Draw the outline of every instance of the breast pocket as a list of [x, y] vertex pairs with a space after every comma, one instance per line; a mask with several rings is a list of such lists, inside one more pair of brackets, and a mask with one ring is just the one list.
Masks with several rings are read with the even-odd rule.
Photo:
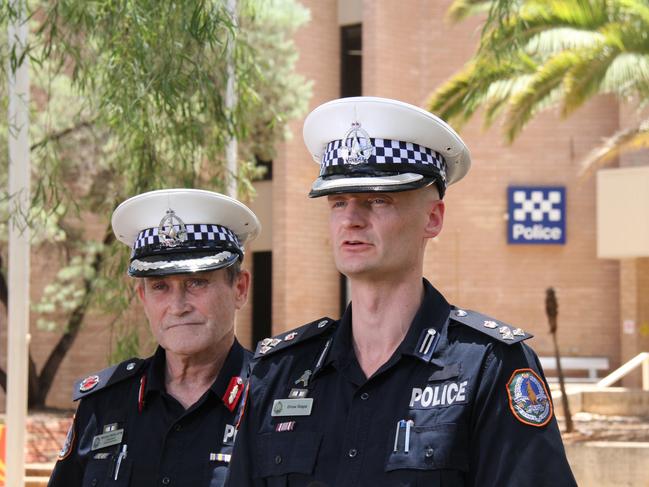
[[221, 449], [219, 453], [210, 453], [209, 460], [206, 472], [206, 480], [205, 485], [211, 487], [220, 487], [224, 485], [231, 459], [231, 456], [233, 448], [230, 446], [226, 446]]
[[258, 448], [257, 463], [255, 475], [264, 479], [268, 487], [286, 487], [290, 485], [300, 485], [313, 475], [315, 465], [323, 434], [311, 432], [282, 432], [262, 434], [258, 438]]
[[87, 463], [83, 478], [82, 487], [129, 487], [132, 464], [132, 460], [127, 458], [122, 460], [116, 480], [115, 477], [115, 456], [104, 459], [95, 459], [91, 460]]
[[439, 424], [432, 426], [413, 427], [411, 431], [408, 452], [405, 451], [405, 446], [401, 444], [396, 452], [391, 450], [387, 459], [385, 470], [390, 480], [390, 485], [406, 485], [410, 487], [423, 486], [430, 487], [462, 485], [464, 474], [468, 469], [467, 446], [467, 435], [463, 428], [456, 424]]

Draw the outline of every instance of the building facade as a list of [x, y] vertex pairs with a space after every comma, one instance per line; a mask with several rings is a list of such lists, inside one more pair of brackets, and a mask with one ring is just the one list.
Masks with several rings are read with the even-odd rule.
[[[579, 177], [580, 161], [605, 137], [633, 122], [634, 112], [608, 96], [595, 99], [565, 121], [557, 113], [545, 112], [533, 120], [513, 145], [505, 144], [497, 126], [485, 132], [478, 116], [459, 132], [471, 150], [473, 165], [467, 177], [447, 190], [445, 230], [427, 246], [424, 274], [453, 304], [482, 312], [536, 335], [529, 343], [542, 356], [554, 355], [545, 309], [545, 289], [554, 287], [559, 301], [558, 336], [563, 356], [607, 357], [611, 370], [649, 346], [649, 250], [625, 255], [621, 250], [603, 252], [598, 242], [616, 222], [615, 213], [603, 220], [603, 208], [610, 208], [615, 197], [600, 198], [597, 191], [608, 184], [595, 174]], [[390, 97], [424, 107], [431, 92], [461, 68], [477, 47], [481, 25], [478, 18], [453, 25], [444, 19], [451, 0], [303, 0], [311, 12], [311, 20], [295, 36], [300, 55], [298, 71], [314, 82], [310, 108], [340, 96], [360, 95]], [[238, 316], [237, 332], [241, 342], [249, 347], [268, 334], [276, 334], [324, 316], [338, 318], [346, 299], [346, 283], [335, 269], [328, 232], [328, 211], [325, 199], [310, 200], [306, 195], [319, 170], [308, 154], [301, 138], [302, 119], [291, 123], [293, 138], [280, 146], [272, 166], [272, 178], [256, 184], [258, 196], [250, 205], [263, 222], [262, 236], [249, 247], [246, 266], [253, 271], [253, 289], [248, 306]], [[549, 188], [559, 190], [563, 243], [512, 243], [514, 213], [508, 208], [516, 188], [529, 196], [534, 190], [547, 197]], [[100, 318], [88, 322], [62, 366], [47, 402], [52, 406], [69, 407], [72, 380], [107, 365], [108, 319]], [[32, 341], [38, 367], [52, 342], [51, 335], [35, 330]], [[515, 227], [519, 238], [548, 238], [549, 233], [531, 223], [530, 228]], [[636, 167], [645, 175], [642, 157], [623, 157], [616, 166]], [[640, 207], [640, 220], [649, 221], [648, 212]], [[39, 294], [38, 282], [32, 292]], [[611, 228], [619, 236], [621, 229]], [[535, 222], [531, 211], [528, 220]]]

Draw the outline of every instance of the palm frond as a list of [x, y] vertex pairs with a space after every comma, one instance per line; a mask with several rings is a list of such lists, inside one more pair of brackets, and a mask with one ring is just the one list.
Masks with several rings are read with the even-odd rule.
[[562, 85], [565, 75], [570, 71], [575, 62], [575, 55], [570, 51], [564, 51], [554, 56], [539, 68], [526, 87], [513, 97], [508, 112], [508, 116], [505, 126], [506, 136], [511, 143], [538, 110], [541, 104]]
[[485, 128], [490, 127], [493, 123], [503, 112], [507, 106], [511, 98], [514, 97], [521, 91], [527, 87], [531, 80], [532, 74], [526, 74], [494, 82], [489, 86], [485, 98], [484, 108], [485, 112], [484, 117], [484, 124]]
[[639, 20], [646, 25], [649, 25], [649, 4], [647, 4], [646, 0], [617, 0], [616, 3], [622, 12], [623, 12], [627, 15]]
[[585, 177], [597, 168], [609, 163], [621, 154], [625, 152], [635, 151], [643, 149], [649, 149], [649, 119], [642, 122], [639, 126], [619, 131], [607, 139], [600, 145], [588, 154], [582, 161], [579, 176]]
[[598, 32], [589, 31], [578, 29], [571, 27], [560, 27], [542, 31], [530, 38], [523, 50], [531, 55], [537, 55], [546, 58], [560, 51], [590, 46], [597, 42], [603, 41], [604, 35]]
[[484, 14], [489, 12], [493, 3], [491, 0], [454, 0], [447, 12], [447, 18], [453, 22], [458, 22], [464, 20], [469, 17], [476, 15]]
[[601, 91], [605, 93], [612, 93], [624, 98], [636, 95], [642, 98], [649, 98], [649, 54], [621, 53], [611, 62], [600, 85]]
[[481, 52], [505, 52], [515, 50], [529, 43], [531, 39], [545, 31], [561, 28], [566, 28], [588, 32], [597, 32], [606, 22], [606, 16], [594, 12], [589, 2], [570, 0], [555, 1], [539, 0], [530, 0], [524, 2], [517, 14], [511, 16], [500, 25], [495, 26], [483, 34], [480, 48]]
[[433, 92], [426, 104], [428, 110], [447, 120], [452, 121], [457, 125], [461, 125], [473, 115], [477, 109], [481, 107], [492, 83], [516, 77], [534, 72], [537, 67], [527, 56], [520, 56], [515, 59], [510, 59], [498, 61], [492, 57], [477, 56], [466, 65], [464, 69]]
[[562, 113], [565, 117], [582, 106], [584, 102], [597, 93], [608, 70], [614, 59], [619, 55], [618, 47], [608, 44], [601, 44], [592, 48], [576, 50], [570, 52], [573, 63], [565, 78], [565, 96], [563, 102]]

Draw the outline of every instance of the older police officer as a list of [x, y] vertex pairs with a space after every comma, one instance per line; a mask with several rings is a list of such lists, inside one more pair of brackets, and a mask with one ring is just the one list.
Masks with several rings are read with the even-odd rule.
[[251, 354], [238, 343], [234, 335], [235, 312], [245, 304], [250, 282], [250, 274], [239, 267], [244, 255], [244, 243], [256, 237], [261, 228], [256, 216], [242, 203], [217, 193], [191, 189], [167, 189], [141, 194], [122, 203], [113, 213], [112, 224], [116, 238], [132, 247], [128, 274], [138, 279], [137, 291], [152, 331], [159, 345], [154, 355], [144, 360], [132, 359], [89, 376], [75, 384], [74, 399], [81, 402], [49, 483], [49, 487], [152, 486], [218, 487], [223, 485], [231, 453]]
[[422, 109], [394, 100], [361, 97], [336, 100], [316, 108], [305, 120], [304, 136], [307, 147], [321, 167], [320, 176], [312, 186], [310, 197], [327, 197], [330, 209], [330, 229], [336, 265], [351, 281], [351, 302], [340, 321], [323, 318], [258, 345], [247, 408], [230, 470], [230, 486], [392, 487], [407, 486], [575, 486], [575, 482], [567, 462], [548, 389], [535, 353], [522, 342], [532, 336], [528, 332], [476, 312], [450, 305], [422, 275], [425, 244], [442, 231], [445, 190], [464, 176], [470, 166], [470, 155], [462, 140], [446, 123]]

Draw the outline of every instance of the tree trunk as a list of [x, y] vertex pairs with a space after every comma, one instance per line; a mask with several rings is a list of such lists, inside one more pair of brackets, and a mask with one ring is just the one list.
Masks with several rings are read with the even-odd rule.
[[[50, 142], [59, 140], [83, 128], [90, 128], [94, 123], [95, 119], [83, 121], [71, 127], [58, 132], [50, 133], [42, 140], [30, 147], [30, 151], [45, 145]], [[35, 399], [39, 394], [38, 392], [39, 386], [39, 379], [35, 363], [30, 353], [28, 357], [29, 362], [28, 375], [28, 407], [33, 407]], [[0, 302], [4, 305], [5, 313], [5, 317], [7, 317], [8, 307], [8, 288], [6, 278], [4, 272], [0, 272]], [[0, 368], [0, 386], [6, 393], [7, 387], [7, 376], [5, 371]], [[3, 268], [3, 260], [0, 254], [0, 268]], [[42, 404], [44, 406], [44, 399]]]
[[[29, 406], [36, 408], [44, 407], [46, 399], [59, 368], [66, 355], [71, 348], [79, 332], [91, 301], [94, 284], [94, 279], [84, 280], [84, 285], [85, 293], [82, 302], [74, 309], [69, 318], [68, 322], [67, 331], [63, 334], [54, 348], [48, 357], [37, 379], [37, 385], [35, 396], [31, 397]], [[107, 227], [103, 242], [104, 246], [104, 250], [96, 255], [92, 265], [95, 277], [99, 272], [103, 263], [105, 248], [113, 242], [114, 238], [110, 224]]]
[[[5, 318], [7, 318], [8, 302], [8, 289], [6, 279], [4, 272], [0, 272], [0, 301], [4, 305], [5, 313]], [[0, 385], [6, 394], [7, 386], [7, 376], [4, 370], [0, 369]], [[0, 254], [0, 269], [4, 265], [2, 257]]]
[[565, 387], [565, 380], [560, 360], [560, 355], [558, 343], [557, 341], [556, 332], [552, 333], [555, 352], [555, 356], [557, 364], [557, 369], [560, 385], [562, 396], [562, 403], [566, 426], [566, 432], [572, 432], [574, 429], [568, 398]]

